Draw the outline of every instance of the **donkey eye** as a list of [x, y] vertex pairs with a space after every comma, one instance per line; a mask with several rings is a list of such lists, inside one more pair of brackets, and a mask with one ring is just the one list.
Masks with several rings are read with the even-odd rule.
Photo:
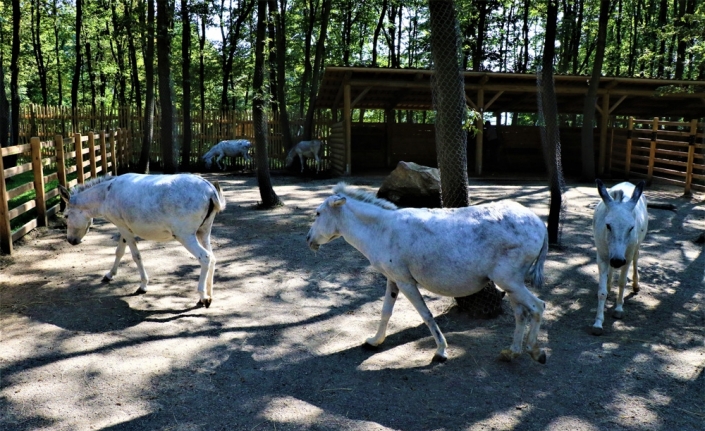
[[610, 224], [606, 224], [606, 227], [610, 232], [612, 229]]
[[320, 216], [320, 212], [318, 210], [316, 213], [316, 217], [319, 217]]
[[629, 232], [633, 231], [634, 227], [635, 226], [633, 226], [629, 228]]

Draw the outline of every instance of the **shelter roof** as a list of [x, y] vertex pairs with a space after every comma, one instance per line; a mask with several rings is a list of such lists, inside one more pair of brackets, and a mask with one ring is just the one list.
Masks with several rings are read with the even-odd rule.
[[[315, 107], [343, 109], [344, 82], [350, 83], [351, 108], [408, 110], [432, 110], [431, 81], [435, 71], [426, 69], [404, 69], [349, 67], [326, 67]], [[598, 92], [598, 98], [609, 93], [611, 114], [635, 116], [640, 118], [672, 116], [690, 118], [705, 118], [705, 81], [695, 81], [641, 78], [601, 77]], [[483, 110], [489, 112], [537, 112], [537, 74], [500, 73], [496, 72], [463, 72], [465, 96], [469, 106], [478, 107], [478, 93], [483, 90]], [[585, 95], [588, 89], [589, 76], [555, 75], [554, 80], [559, 114], [582, 114]]]

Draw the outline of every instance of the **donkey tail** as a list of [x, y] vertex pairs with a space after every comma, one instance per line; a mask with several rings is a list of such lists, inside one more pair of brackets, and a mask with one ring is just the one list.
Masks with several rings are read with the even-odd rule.
[[531, 281], [532, 285], [538, 288], [542, 287], [544, 280], [543, 272], [544, 268], [544, 264], [547, 257], [548, 251], [548, 237], [547, 232], [544, 236], [544, 240], [543, 245], [538, 256], [529, 269], [529, 273], [531, 277]]
[[220, 186], [218, 181], [214, 181], [212, 184], [216, 191], [215, 195], [211, 197], [211, 204], [213, 205], [213, 209], [217, 212], [223, 211], [226, 207], [226, 202], [224, 197]]

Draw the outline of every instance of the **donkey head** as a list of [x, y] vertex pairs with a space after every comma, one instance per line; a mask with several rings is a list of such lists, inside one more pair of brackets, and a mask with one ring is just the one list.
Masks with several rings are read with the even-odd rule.
[[316, 218], [310, 229], [306, 238], [308, 245], [312, 250], [317, 251], [321, 245], [325, 244], [341, 236], [338, 227], [338, 219], [340, 216], [340, 207], [346, 202], [346, 198], [336, 194], [326, 199], [316, 210]]
[[626, 250], [631, 245], [637, 243], [637, 237], [636, 221], [634, 209], [642, 195], [645, 184], [644, 180], [638, 183], [635, 187], [630, 198], [626, 201], [622, 190], [615, 190], [608, 192], [602, 181], [598, 179], [596, 181], [598, 192], [605, 206], [605, 216], [600, 220], [596, 220], [595, 229], [595, 235], [605, 238], [608, 246], [609, 258], [610, 265], [614, 268], [620, 268], [626, 264]]
[[71, 191], [64, 187], [59, 185], [60, 194], [62, 199], [66, 202], [66, 208], [64, 215], [67, 227], [67, 239], [70, 244], [75, 245], [81, 243], [82, 238], [86, 235], [92, 223], [92, 218], [86, 210], [81, 204], [80, 192], [72, 195]]

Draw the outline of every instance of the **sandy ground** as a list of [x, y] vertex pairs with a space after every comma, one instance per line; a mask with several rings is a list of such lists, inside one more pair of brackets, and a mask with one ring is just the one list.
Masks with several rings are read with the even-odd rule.
[[[597, 275], [591, 231], [591, 214], [598, 197], [592, 184], [568, 184], [561, 246], [551, 250], [546, 265], [546, 284], [536, 294], [548, 303], [539, 341], [549, 354], [545, 366], [531, 360], [527, 354], [510, 364], [498, 361], [498, 352], [510, 344], [514, 323], [505, 297], [505, 314], [493, 320], [472, 319], [458, 310], [452, 299], [425, 293], [425, 297], [449, 343], [449, 360], [443, 364], [430, 363], [436, 346], [428, 330], [406, 299], [398, 300], [386, 340], [377, 353], [361, 349], [361, 342], [376, 331], [386, 280], [372, 270], [365, 258], [340, 238], [314, 254], [304, 242], [316, 206], [329, 194], [334, 181], [274, 176], [274, 189], [287, 205], [271, 211], [255, 210], [259, 195], [254, 177], [218, 175], [228, 201], [228, 209], [217, 217], [212, 236], [217, 263], [213, 306], [194, 309], [199, 265], [178, 243], [139, 243], [151, 281], [148, 295], [132, 296], [140, 280], [128, 252], [113, 283], [100, 283], [112, 263], [116, 237], [112, 225], [99, 221], [79, 246], [69, 246], [60, 227], [46, 229], [18, 243], [16, 255], [0, 258], [0, 430], [14, 430], [462, 430], [705, 430], [705, 256], [702, 246], [691, 241], [705, 230], [705, 209], [700, 200], [682, 200], [680, 190], [665, 185], [646, 188], [649, 200], [676, 204], [678, 211], [650, 210], [650, 228], [641, 257], [641, 293], [627, 295], [624, 320], [606, 319], [603, 337], [588, 334], [595, 314]], [[542, 183], [472, 181], [470, 191], [473, 202], [513, 198], [547, 219], [548, 190]], [[383, 177], [354, 177], [349, 181], [375, 191]]]

